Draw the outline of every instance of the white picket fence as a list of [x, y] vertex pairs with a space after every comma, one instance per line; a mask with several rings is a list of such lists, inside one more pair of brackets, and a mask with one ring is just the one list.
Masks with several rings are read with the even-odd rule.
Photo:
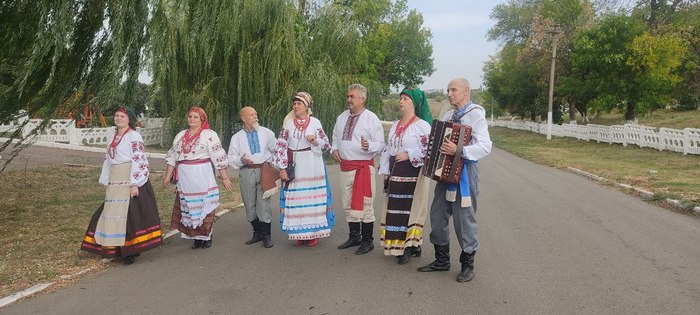
[[[45, 141], [66, 143], [74, 145], [106, 145], [112, 138], [115, 132], [115, 127], [99, 128], [75, 128], [75, 120], [63, 119], [51, 119], [48, 127], [41, 130], [38, 136], [38, 140]], [[142, 136], [146, 145], [161, 145], [163, 118], [150, 118], [140, 121], [145, 126], [135, 128]], [[25, 137], [32, 134], [36, 128], [40, 126], [43, 121], [40, 119], [30, 119], [23, 117], [17, 120], [7, 124], [0, 125], [0, 133], [13, 132], [21, 128], [21, 136]]]
[[[566, 124], [558, 125], [554, 124], [551, 133], [555, 137], [569, 137], [581, 140], [622, 144], [624, 146], [632, 144], [642, 147], [647, 147], [659, 150], [665, 150], [687, 154], [700, 154], [700, 129], [692, 128], [679, 129], [667, 128], [659, 128], [640, 125], [631, 124], [607, 126], [591, 124], [585, 125]], [[490, 126], [497, 126], [543, 134], [547, 134], [547, 124], [522, 121], [514, 121], [497, 120], [488, 122]]]

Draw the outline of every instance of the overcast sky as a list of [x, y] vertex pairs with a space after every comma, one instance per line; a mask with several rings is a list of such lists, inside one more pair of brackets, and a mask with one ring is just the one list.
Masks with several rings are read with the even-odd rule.
[[486, 1], [482, 0], [408, 0], [409, 8], [416, 9], [424, 16], [424, 26], [431, 29], [433, 36], [432, 40], [434, 64], [435, 71], [431, 77], [426, 78], [425, 82], [421, 88], [425, 90], [432, 89], [446, 89], [447, 84], [452, 78], [463, 77], [469, 80], [473, 88], [479, 88], [482, 83], [484, 62], [488, 60], [490, 55], [494, 55], [498, 50], [498, 43], [486, 41], [486, 32], [496, 23], [488, 17], [495, 5], [507, 2], [503, 0]]

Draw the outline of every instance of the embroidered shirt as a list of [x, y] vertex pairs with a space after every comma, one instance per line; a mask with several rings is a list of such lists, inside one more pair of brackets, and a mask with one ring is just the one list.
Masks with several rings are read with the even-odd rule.
[[[464, 113], [460, 119], [459, 117], [459, 123], [463, 125], [468, 125], [472, 127], [472, 139], [469, 145], [463, 147], [462, 157], [466, 159], [476, 161], [490, 154], [492, 145], [485, 115], [486, 112], [484, 108], [478, 104], [470, 103], [462, 108]], [[443, 115], [442, 120], [445, 121], [451, 120], [454, 116], [454, 110], [450, 110]]]
[[201, 133], [198, 139], [193, 142], [190, 151], [186, 153], [182, 151], [182, 142], [184, 139], [184, 135], [187, 130], [183, 130], [176, 135], [173, 141], [173, 145], [166, 155], [166, 163], [171, 166], [175, 166], [177, 161], [188, 160], [210, 159], [214, 165], [215, 168], [220, 170], [228, 168], [228, 156], [223, 148], [220, 140], [216, 132], [210, 129], [204, 129]]
[[149, 177], [149, 163], [145, 153], [143, 138], [137, 131], [133, 130], [123, 135], [122, 139], [116, 147], [113, 157], [106, 153], [101, 172], [99, 183], [105, 185], [109, 184], [110, 170], [110, 166], [116, 164], [131, 163], [130, 180], [132, 185], [140, 187], [144, 185]]
[[[344, 137], [344, 132], [351, 116], [349, 110], [345, 111], [338, 116], [333, 131], [333, 135], [331, 151], [338, 150], [341, 158], [345, 160], [367, 160], [371, 159], [382, 151], [385, 145], [384, 134], [384, 129], [380, 121], [376, 115], [368, 109], [365, 109], [363, 113], [356, 116], [351, 136], [348, 138]], [[361, 141], [363, 137], [369, 142], [369, 149], [366, 151], [362, 149]]]
[[244, 155], [255, 164], [259, 164], [271, 161], [276, 145], [275, 147], [276, 140], [274, 132], [267, 128], [263, 127], [260, 127], [254, 131], [258, 146], [257, 152], [253, 152], [253, 145], [251, 145], [250, 136], [253, 132], [247, 132], [245, 129], [239, 131], [231, 137], [231, 139], [228, 154], [229, 165], [234, 169], [241, 169], [244, 165], [241, 159]]
[[[321, 122], [316, 117], [309, 117], [310, 121], [303, 133], [299, 131], [293, 119], [286, 122], [283, 126], [277, 141], [272, 164], [280, 169], [286, 169], [288, 165], [288, 149], [297, 150], [305, 149], [310, 147], [314, 154], [319, 156], [330, 148], [330, 142], [326, 134], [323, 129]], [[315, 146], [305, 138], [308, 135], [314, 135], [319, 145]]]
[[425, 120], [419, 119], [406, 127], [405, 131], [398, 138], [395, 131], [398, 126], [398, 120], [394, 122], [389, 132], [387, 144], [381, 154], [378, 174], [383, 175], [390, 175], [389, 162], [391, 156], [395, 156], [400, 152], [405, 151], [408, 155], [408, 159], [414, 167], [421, 167], [424, 163], [424, 158], [427, 152], [428, 138], [431, 130], [431, 126]]

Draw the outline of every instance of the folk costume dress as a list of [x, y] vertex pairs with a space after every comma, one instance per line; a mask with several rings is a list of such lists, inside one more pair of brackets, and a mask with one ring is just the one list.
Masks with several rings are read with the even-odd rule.
[[181, 238], [210, 241], [215, 215], [214, 211], [219, 205], [219, 189], [215, 177], [214, 169], [225, 170], [228, 166], [228, 157], [217, 134], [203, 125], [198, 134], [189, 135], [187, 130], [182, 131], [175, 136], [172, 147], [167, 154], [166, 161], [168, 165], [175, 167], [173, 178], [177, 181], [177, 192], [172, 214], [171, 226], [181, 232]]
[[[293, 179], [283, 185], [280, 195], [280, 222], [281, 230], [289, 234], [289, 240], [311, 240], [330, 236], [331, 230], [335, 223], [331, 190], [322, 153], [330, 148], [330, 142], [322, 127], [321, 122], [315, 118], [310, 116], [303, 120], [293, 117], [285, 122], [277, 141], [277, 149], [273, 158], [273, 164], [280, 169], [289, 169], [289, 165], [294, 165]], [[315, 146], [306, 139], [306, 135], [314, 135], [319, 145]]]
[[[81, 246], [82, 250], [99, 254], [106, 258], [124, 257], [138, 254], [162, 244], [162, 235], [160, 219], [153, 189], [149, 180], [149, 163], [145, 154], [143, 139], [139, 133], [130, 129], [120, 137], [116, 134], [107, 149], [106, 157], [102, 167], [99, 183], [106, 186], [105, 200], [102, 205], [98, 207], [91, 220]], [[130, 190], [133, 185], [138, 186], [139, 195], [131, 199]]]
[[[405, 125], [400, 125], [400, 121], [395, 121], [389, 131], [387, 145], [381, 154], [379, 174], [388, 176], [387, 195], [388, 202], [381, 219], [380, 234], [380, 242], [384, 246], [384, 255], [400, 256], [404, 254], [404, 248], [421, 246], [422, 242], [424, 225], [427, 214], [427, 207], [429, 191], [429, 180], [421, 174], [420, 170], [424, 163], [431, 126], [425, 121], [415, 116]], [[396, 155], [403, 150], [408, 154], [408, 161], [395, 162]]]

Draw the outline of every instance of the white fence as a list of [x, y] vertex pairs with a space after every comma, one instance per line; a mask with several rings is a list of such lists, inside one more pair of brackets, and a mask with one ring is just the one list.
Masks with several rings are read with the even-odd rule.
[[[101, 128], [75, 128], [75, 120], [63, 119], [53, 119], [49, 121], [49, 126], [40, 131], [38, 135], [38, 140], [53, 142], [61, 142], [76, 145], [105, 145], [112, 140], [115, 131], [115, 127]], [[160, 118], [143, 119], [144, 128], [137, 127], [136, 131], [142, 135], [145, 145], [161, 145], [162, 127], [164, 119]], [[40, 119], [29, 119], [24, 117], [7, 124], [0, 125], [0, 133], [14, 132], [22, 127], [21, 136], [25, 137], [31, 134], [44, 122]]]
[[[660, 150], [665, 150], [688, 154], [700, 154], [700, 129], [690, 128], [681, 129], [661, 128], [657, 131], [655, 127], [632, 124], [605, 126], [592, 124], [584, 125], [565, 124], [559, 125], [554, 124], [552, 128], [551, 135], [559, 137], [569, 137], [581, 140], [622, 144], [624, 146], [632, 144], [642, 147], [648, 147]], [[547, 134], [547, 123], [538, 124], [533, 122], [497, 120], [488, 122], [490, 126], [498, 126], [544, 134]]]

